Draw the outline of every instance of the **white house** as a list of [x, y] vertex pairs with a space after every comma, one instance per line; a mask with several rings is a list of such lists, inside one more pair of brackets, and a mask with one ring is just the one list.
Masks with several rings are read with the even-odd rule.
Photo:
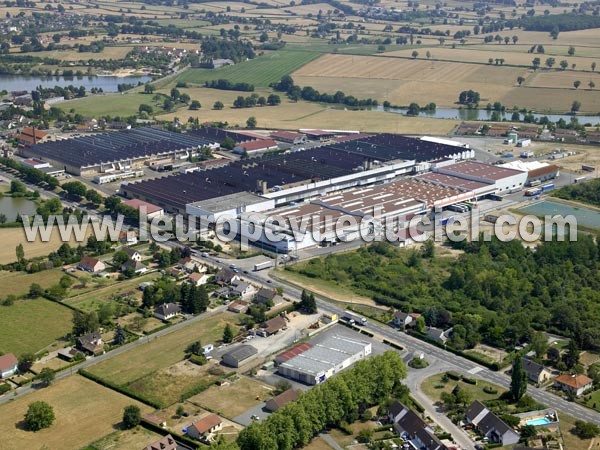
[[232, 283], [232, 287], [230, 293], [231, 296], [239, 296], [243, 300], [247, 300], [252, 298], [256, 293], [256, 288], [252, 285], [243, 281], [237, 280]]
[[208, 438], [215, 432], [222, 428], [222, 423], [221, 418], [217, 415], [212, 413], [192, 424], [187, 428], [186, 434], [191, 437], [195, 439]]
[[13, 353], [10, 353], [0, 356], [0, 378], [6, 378], [11, 376], [15, 374], [17, 370], [18, 361], [16, 357]]
[[198, 286], [206, 284], [210, 278], [210, 275], [205, 273], [195, 273], [195, 272], [190, 274], [187, 280], [189, 283], [195, 286]]

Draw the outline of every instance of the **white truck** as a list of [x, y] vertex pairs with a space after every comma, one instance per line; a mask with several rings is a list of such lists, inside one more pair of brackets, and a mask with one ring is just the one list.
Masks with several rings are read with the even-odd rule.
[[367, 323], [367, 319], [357, 314], [350, 311], [345, 311], [342, 317], [342, 319], [348, 322], [349, 324], [354, 325], [366, 325]]
[[254, 264], [254, 266], [253, 270], [256, 271], [264, 270], [265, 269], [274, 267], [274, 261], [270, 260], [271, 261], [266, 261]]

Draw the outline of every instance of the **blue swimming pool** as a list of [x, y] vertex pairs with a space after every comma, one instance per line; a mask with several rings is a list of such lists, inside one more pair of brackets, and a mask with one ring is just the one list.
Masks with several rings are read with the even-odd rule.
[[539, 418], [525, 421], [526, 425], [537, 426], [545, 425], [550, 423], [550, 421], [548, 418], [544, 417], [543, 418]]

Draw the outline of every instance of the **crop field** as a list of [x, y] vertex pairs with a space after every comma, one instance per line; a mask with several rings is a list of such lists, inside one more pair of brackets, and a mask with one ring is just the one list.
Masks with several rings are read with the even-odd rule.
[[316, 58], [320, 54], [313, 52], [301, 52], [275, 51], [246, 62], [214, 70], [208, 69], [191, 69], [184, 72], [177, 77], [177, 81], [199, 84], [209, 80], [220, 79], [225, 79], [235, 82], [243, 82], [252, 84], [257, 87], [266, 87], [270, 84], [278, 81], [285, 75], [290, 73]]
[[[137, 405], [144, 414], [150, 411], [149, 407], [97, 384], [78, 375], [73, 375], [50, 386], [21, 397], [0, 406], [0, 433], [7, 438], [2, 438], [2, 450], [44, 449], [53, 450], [76, 450], [111, 433], [120, 424], [124, 407], [131, 404]], [[51, 427], [34, 433], [23, 429], [22, 421], [28, 404], [35, 401], [45, 401], [53, 407], [56, 418]]]
[[341, 88], [347, 94], [351, 94], [361, 98], [369, 97], [364, 92], [372, 92], [379, 101], [388, 100], [393, 104], [406, 105], [412, 102], [424, 104], [433, 102], [440, 106], [454, 106], [460, 92], [464, 90], [472, 89], [481, 93], [482, 101], [493, 101], [512, 89], [513, 80], [521, 74], [525, 75], [527, 71], [505, 67], [495, 67], [482, 65], [379, 57], [340, 55], [326, 55], [308, 64], [291, 75], [300, 86], [311, 86], [318, 90], [332, 93]]
[[578, 90], [572, 89], [530, 88], [516, 88], [508, 92], [497, 100], [503, 104], [512, 107], [513, 105], [526, 106], [539, 112], [567, 112], [571, 109], [572, 102], [576, 100], [581, 102], [581, 106], [580, 113], [586, 113], [597, 114], [600, 109], [600, 91], [596, 90], [592, 91], [582, 89], [581, 86]]
[[213, 316], [176, 331], [163, 336], [159, 339], [153, 340], [151, 336], [145, 338], [148, 342], [129, 351], [111, 358], [96, 365], [90, 371], [94, 374], [119, 385], [124, 385], [139, 379], [144, 376], [172, 366], [183, 359], [185, 350], [188, 345], [198, 340], [205, 344], [218, 342], [221, 338], [226, 323], [235, 324], [239, 318], [235, 313], [224, 312]]
[[[526, 82], [527, 86], [536, 87], [544, 87], [559, 88], [571, 90], [575, 90], [573, 83], [577, 80], [581, 82], [581, 84], [578, 89], [585, 90], [589, 90], [588, 82], [592, 81], [595, 85], [593, 91], [596, 92], [596, 87], [598, 87], [597, 92], [600, 92], [600, 74], [596, 73], [585, 73], [570, 71], [538, 71]], [[599, 111], [600, 109], [600, 104], [597, 104]], [[589, 91], [587, 95], [590, 95]]]
[[216, 412], [220, 415], [232, 419], [264, 401], [272, 396], [273, 387], [264, 384], [251, 378], [244, 376], [239, 376], [241, 377], [230, 383], [226, 383], [221, 386], [212, 386], [203, 392], [188, 399], [189, 402], [193, 403]]
[[12, 352], [18, 355], [29, 352], [38, 352], [63, 337], [72, 330], [72, 311], [60, 304], [41, 298], [37, 299], [19, 300], [10, 306], [0, 306], [0, 352]]

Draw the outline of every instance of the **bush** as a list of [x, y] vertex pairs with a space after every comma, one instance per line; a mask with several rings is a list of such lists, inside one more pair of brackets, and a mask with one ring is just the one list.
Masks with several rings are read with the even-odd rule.
[[9, 384], [7, 383], [2, 383], [4, 384], [0, 384], [0, 395], [1, 395], [11, 390], [11, 388]]
[[449, 371], [445, 373], [450, 379], [455, 380], [457, 381], [461, 379], [461, 375], [456, 372], [452, 371]]
[[420, 369], [428, 367], [428, 363], [425, 359], [417, 358], [413, 358], [408, 364], [411, 368]]
[[493, 395], [498, 394], [498, 390], [495, 389], [489, 386], [487, 386], [483, 388], [483, 391], [488, 394]]
[[476, 385], [477, 383], [477, 379], [465, 377], [466, 376], [462, 376], [461, 378], [463, 382], [468, 383], [466, 384]]

